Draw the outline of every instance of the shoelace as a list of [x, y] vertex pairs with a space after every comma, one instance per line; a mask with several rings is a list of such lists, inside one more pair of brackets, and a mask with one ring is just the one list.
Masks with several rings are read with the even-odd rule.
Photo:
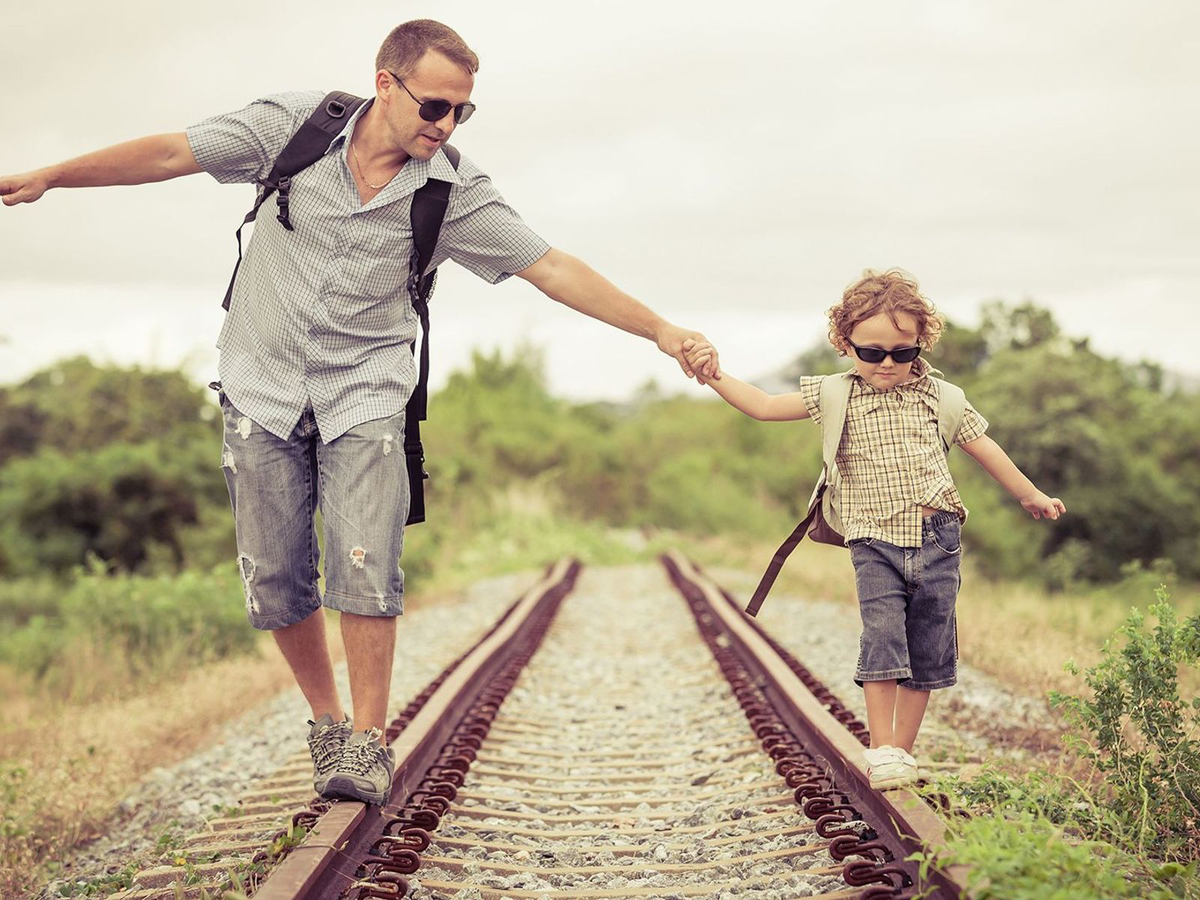
[[384, 749], [379, 741], [381, 734], [377, 729], [372, 729], [368, 740], [346, 744], [343, 750], [339, 767], [340, 771], [358, 775], [366, 775], [372, 766], [380, 762]]
[[343, 729], [344, 723], [333, 723], [322, 728], [309, 739], [316, 767], [321, 770], [331, 765], [341, 754], [345, 743], [345, 739], [337, 743], [329, 739], [336, 736], [330, 732]]

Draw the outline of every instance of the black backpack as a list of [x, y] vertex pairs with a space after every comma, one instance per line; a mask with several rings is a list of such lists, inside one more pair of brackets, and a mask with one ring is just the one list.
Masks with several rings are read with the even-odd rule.
[[[410, 505], [406, 525], [425, 521], [424, 480], [430, 478], [424, 468], [425, 458], [420, 436], [420, 422], [426, 419], [430, 324], [428, 304], [436, 279], [436, 269], [426, 274], [425, 270], [432, 258], [447, 207], [451, 183], [431, 178], [414, 194], [410, 217], [414, 243], [406, 286], [410, 299], [419, 319], [422, 335], [418, 382], [406, 407], [404, 445], [410, 489]], [[292, 177], [325, 155], [333, 138], [341, 132], [347, 119], [365, 102], [364, 98], [337, 91], [328, 94], [290, 139], [278, 156], [266, 178], [259, 181], [259, 191], [254, 205], [237, 231], [238, 257], [222, 306], [228, 311], [237, 272], [242, 258], [241, 231], [245, 224], [254, 221], [262, 204], [274, 193], [278, 208], [277, 218], [287, 231], [295, 230], [288, 213]], [[441, 148], [457, 172], [461, 154], [453, 147], [445, 143]]]

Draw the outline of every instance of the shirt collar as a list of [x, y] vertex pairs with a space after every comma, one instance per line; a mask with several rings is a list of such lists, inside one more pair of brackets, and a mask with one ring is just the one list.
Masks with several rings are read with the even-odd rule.
[[[418, 188], [431, 178], [458, 185], [462, 184], [461, 179], [440, 146], [434, 156], [429, 161], [410, 157], [401, 170], [401, 174], [408, 173], [405, 180], [413, 184]], [[344, 127], [330, 143], [329, 153], [339, 146], [339, 142], [344, 145], [341, 152], [348, 167], [349, 141], [358, 120], [374, 102], [373, 97], [361, 105], [350, 118]]]
[[[921, 390], [931, 390], [930, 377], [944, 375], [941, 371], [931, 365], [923, 357], [919, 357], [913, 362], [909, 378], [903, 382], [897, 384], [888, 390], [895, 390], [901, 388], [915, 388]], [[858, 375], [857, 368], [853, 366], [848, 373], [856, 377], [862, 388], [877, 393], [887, 393], [868, 383]]]

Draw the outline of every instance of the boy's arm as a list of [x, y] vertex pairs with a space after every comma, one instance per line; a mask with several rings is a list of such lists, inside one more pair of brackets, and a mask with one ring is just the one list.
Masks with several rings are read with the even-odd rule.
[[143, 137], [106, 148], [57, 164], [22, 174], [0, 177], [0, 198], [6, 206], [36, 201], [51, 187], [84, 187], [139, 184], [162, 181], [181, 176], [201, 172], [184, 133], [180, 132]]
[[785, 421], [807, 418], [811, 415], [800, 392], [777, 395], [770, 395], [758, 388], [741, 381], [720, 370], [716, 361], [714, 348], [708, 342], [689, 340], [684, 343], [685, 359], [693, 369], [698, 370], [712, 366], [709, 385], [732, 406], [753, 418], [764, 421]]
[[761, 421], [785, 421], [809, 418], [810, 414], [800, 392], [796, 392], [774, 395], [769, 394], [759, 388], [741, 381], [731, 376], [722, 370], [715, 378], [709, 380], [708, 384], [729, 404], [744, 413]]
[[998, 444], [986, 434], [971, 441], [958, 445], [970, 455], [1036, 519], [1044, 517], [1055, 519], [1066, 512], [1065, 504], [1059, 498], [1051, 498], [1037, 488], [1028, 477], [1024, 475]]

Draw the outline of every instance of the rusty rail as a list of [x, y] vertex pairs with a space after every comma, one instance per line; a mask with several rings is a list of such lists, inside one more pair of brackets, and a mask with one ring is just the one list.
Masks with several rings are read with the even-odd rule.
[[876, 791], [870, 787], [861, 753], [867, 732], [810, 673], [797, 674], [795, 661], [785, 658], [761, 628], [741, 612], [741, 605], [680, 553], [672, 552], [661, 557], [669, 576], [691, 605], [698, 624], [723, 668], [742, 669], [750, 677], [727, 674], [765, 750], [777, 761], [777, 769], [796, 790], [796, 801], [816, 823], [817, 833], [832, 839], [831, 854], [840, 859], [856, 854], [866, 859], [847, 862], [843, 876], [848, 884], [867, 887], [862, 900], [908, 897], [925, 890], [924, 896], [950, 900], [964, 895], [966, 868], [960, 866], [922, 876], [917, 865], [903, 861], [911, 853], [942, 845], [945, 830], [941, 821], [923, 800], [911, 790]]
[[[392, 744], [398, 760], [389, 802], [382, 811], [354, 802], [336, 802], [318, 821], [308, 837], [275, 869], [255, 893], [256, 900], [290, 900], [297, 897], [327, 898], [346, 894], [361, 878], [360, 859], [375, 859], [389, 868], [374, 865], [374, 891], [366, 884], [358, 896], [403, 896], [408, 889], [402, 874], [416, 870], [418, 851], [428, 845], [428, 831], [436, 827], [439, 807], [451, 797], [456, 771], [465, 770], [460, 758], [471, 755], [470, 740], [444, 753], [451, 737], [471, 714], [480, 694], [516, 656], [530, 654], [563, 598], [572, 588], [581, 564], [563, 559], [521, 598], [483, 641], [454, 667], [399, 732]], [[354, 872], [344, 871], [337, 863], [349, 860]], [[467, 722], [468, 731], [479, 728], [478, 723]]]

